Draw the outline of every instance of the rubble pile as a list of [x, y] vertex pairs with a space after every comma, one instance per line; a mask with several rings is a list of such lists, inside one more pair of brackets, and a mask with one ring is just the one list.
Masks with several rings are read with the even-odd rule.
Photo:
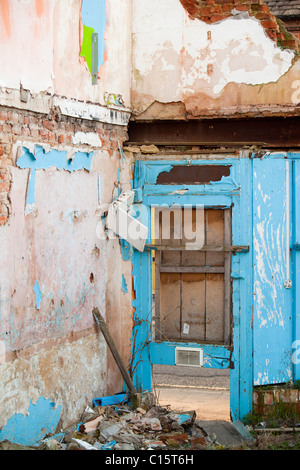
[[210, 439], [195, 422], [196, 411], [178, 413], [157, 405], [152, 406], [147, 409], [141, 407], [134, 410], [127, 404], [119, 404], [117, 405], [109, 405], [92, 408], [87, 407], [82, 418], [82, 422], [66, 432], [56, 436], [49, 437], [42, 442], [40, 447], [51, 450], [168, 450], [172, 449], [191, 450], [203, 450], [213, 444]]

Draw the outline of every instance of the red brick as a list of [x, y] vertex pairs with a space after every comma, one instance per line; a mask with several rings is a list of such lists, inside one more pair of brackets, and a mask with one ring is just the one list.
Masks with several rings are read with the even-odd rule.
[[23, 127], [22, 130], [22, 135], [25, 136], [30, 136], [30, 131], [28, 127]]
[[64, 135], [62, 134], [61, 133], [58, 137], [58, 141], [59, 143], [63, 143], [65, 139], [64, 140]]
[[8, 120], [13, 123], [17, 124], [19, 121], [19, 114], [17, 112], [9, 111], [8, 114]]
[[220, 14], [213, 14], [210, 18], [210, 20], [212, 23], [220, 21], [224, 19], [225, 17], [224, 15]]
[[261, 23], [264, 28], [267, 29], [271, 29], [272, 31], [272, 29], [276, 30], [277, 28], [277, 23], [273, 20], [263, 20]]
[[39, 119], [37, 117], [31, 116], [29, 118], [30, 124], [38, 125], [39, 123]]
[[8, 115], [7, 111], [1, 110], [0, 113], [0, 121], [6, 121], [8, 119]]
[[273, 40], [277, 39], [277, 32], [274, 30], [269, 29], [267, 30], [266, 31], [266, 32], [269, 38]]
[[259, 8], [260, 11], [262, 12], [269, 13], [271, 17], [270, 11], [267, 5], [266, 5], [262, 3]]
[[9, 181], [10, 176], [9, 171], [6, 167], [5, 169], [0, 169], [0, 181], [5, 182]]
[[12, 127], [12, 125], [8, 123], [4, 123], [2, 129], [4, 133], [11, 133]]
[[43, 120], [43, 126], [50, 131], [54, 130], [53, 129], [53, 122], [48, 120]]
[[251, 5], [247, 4], [242, 4], [240, 5], [236, 5], [236, 10], [239, 11], [249, 11], [249, 10], [251, 7]]
[[13, 163], [9, 158], [8, 160], [4, 154], [4, 157], [0, 157], [0, 167], [5, 168], [9, 165], [12, 165]]
[[222, 9], [223, 11], [223, 13], [227, 13], [231, 14], [231, 12], [235, 7], [236, 9], [236, 6], [232, 4], [225, 4]]
[[9, 192], [10, 186], [10, 182], [8, 181], [6, 182], [0, 182], [0, 193], [5, 193]]
[[272, 405], [273, 405], [274, 401], [273, 392], [271, 391], [269, 392], [265, 392], [264, 397], [264, 404], [269, 406]]
[[283, 40], [282, 43], [282, 45], [288, 48], [294, 48], [296, 45], [296, 41], [294, 40]]
[[0, 134], [0, 141], [2, 144], [4, 143], [8, 143], [12, 140], [11, 139], [10, 133], [6, 133], [4, 132]]
[[36, 138], [40, 137], [39, 136], [39, 130], [37, 129], [31, 129], [30, 132], [31, 137]]
[[18, 124], [14, 124], [12, 127], [12, 133], [16, 135], [21, 135], [22, 133], [22, 129], [20, 125]]
[[[258, 19], [266, 30], [267, 35], [273, 40], [277, 41], [278, 39], [282, 39], [275, 17], [271, 13], [268, 7], [264, 4], [264, 0], [208, 0], [204, 1], [192, 0], [180, 0], [183, 6], [189, 14], [191, 18], [197, 18], [207, 23], [215, 23], [231, 16], [231, 12], [234, 8], [239, 11], [248, 11], [250, 14]], [[297, 50], [297, 43], [291, 43], [286, 46]]]
[[1, 226], [7, 223], [8, 219], [8, 216], [0, 216], [0, 226]]
[[44, 139], [47, 139], [48, 141], [49, 136], [49, 132], [43, 129], [41, 129], [37, 132], [39, 132], [39, 136]]
[[270, 18], [270, 14], [268, 13], [263, 12], [259, 12], [255, 14], [255, 18], [261, 21], [262, 20], [269, 20]]
[[209, 16], [211, 13], [211, 7], [202, 7], [200, 11], [201, 16]]
[[8, 207], [4, 204], [0, 204], [0, 216], [4, 217], [6, 216], [7, 218], [8, 214]]
[[66, 132], [69, 132], [74, 133], [75, 129], [75, 126], [71, 123], [67, 122], [65, 128], [66, 128]]

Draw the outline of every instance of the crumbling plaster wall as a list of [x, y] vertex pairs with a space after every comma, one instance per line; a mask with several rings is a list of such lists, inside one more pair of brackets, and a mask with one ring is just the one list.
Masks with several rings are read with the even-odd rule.
[[[120, 147], [127, 138], [130, 91], [130, 1], [106, 0], [105, 50], [97, 84], [93, 86], [90, 71], [81, 51], [82, 31], [81, 0], [20, 0], [0, 0], [0, 53], [3, 61], [0, 82], [0, 386], [0, 440], [13, 436], [23, 444], [26, 436], [32, 440], [78, 419], [86, 405], [91, 405], [92, 398], [122, 391], [124, 381], [92, 316], [92, 309], [97, 306], [105, 318], [125, 364], [129, 364], [131, 344], [132, 310], [131, 287], [131, 262], [123, 257], [119, 239], [108, 239], [102, 230], [104, 212], [119, 192], [131, 188], [132, 160], [121, 158]], [[27, 427], [25, 420], [39, 417]], [[114, 95], [122, 97], [121, 102], [114, 102]], [[26, 428], [35, 431], [29, 437]], [[128, 288], [124, 293], [124, 279]], [[113, 94], [107, 99], [106, 92]]]
[[[277, 23], [265, 20], [267, 8], [260, 2], [231, 2], [209, 1], [205, 2], [170, 0], [148, 2], [143, 0], [134, 0], [133, 5], [133, 63], [132, 102], [133, 114], [136, 119], [202, 117], [220, 117], [236, 115], [262, 115], [289, 112], [298, 112], [299, 62], [294, 43], [284, 48], [277, 45], [281, 32], [276, 38], [270, 37]], [[251, 14], [248, 10], [254, 3], [263, 8], [265, 17]], [[205, 4], [207, 10], [215, 8], [215, 14], [209, 13], [201, 16]], [[232, 8], [223, 15], [216, 13], [225, 6]]]
[[[126, 137], [126, 127], [79, 121], [74, 125], [66, 116], [58, 123], [53, 124], [53, 133], [39, 125], [44, 138], [12, 134], [4, 149], [9, 147], [12, 164], [10, 168], [9, 212], [7, 221], [0, 228], [0, 376], [3, 389], [0, 395], [0, 429], [16, 414], [26, 415], [31, 400], [35, 405], [40, 397], [50, 400], [58, 407], [63, 407], [60, 416], [62, 426], [75, 420], [92, 398], [118, 392], [123, 389], [123, 379], [109, 353], [103, 337], [95, 327], [92, 311], [97, 305], [106, 320], [124, 361], [129, 365], [131, 328], [131, 263], [123, 260], [119, 239], [108, 239], [102, 229], [102, 215], [116, 193], [131, 186], [131, 160], [121, 161], [118, 146]], [[29, 123], [21, 127], [34, 134], [38, 124], [36, 115], [7, 111], [7, 119], [3, 125], [9, 127], [12, 116]], [[99, 146], [68, 142], [68, 136], [75, 138], [80, 128], [84, 135], [98, 135]], [[73, 155], [74, 171], [59, 168], [59, 159], [67, 160]], [[75, 166], [77, 155], [90, 161], [90, 166]], [[39, 148], [41, 148], [43, 168], [37, 168]], [[122, 290], [123, 276], [129, 289], [126, 293]], [[49, 140], [53, 135], [58, 137], [55, 142]], [[34, 186], [30, 190], [34, 170]], [[49, 127], [51, 122], [40, 119]], [[46, 163], [52, 154], [51, 165]], [[58, 160], [55, 167], [54, 157]]]
[[86, 62], [80, 55], [83, 37], [82, 2], [90, 4], [96, 11], [91, 14], [101, 14], [101, 9], [97, 10], [97, 3], [87, 0], [39, 0], [21, 1], [1, 0], [0, 17], [0, 53], [2, 61], [0, 87], [9, 88], [19, 90], [21, 86], [34, 95], [39, 93], [62, 96], [101, 104], [105, 104], [104, 92], [121, 94], [126, 107], [130, 105], [130, 40], [131, 10], [129, 0], [122, 1], [114, 0], [106, 1], [106, 25], [104, 35], [105, 46], [104, 61], [99, 70], [99, 79], [97, 87], [92, 85], [91, 75]]

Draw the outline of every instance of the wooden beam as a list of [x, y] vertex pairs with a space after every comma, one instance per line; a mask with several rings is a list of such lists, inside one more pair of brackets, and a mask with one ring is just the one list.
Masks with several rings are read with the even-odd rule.
[[224, 273], [224, 267], [215, 267], [205, 266], [203, 267], [199, 266], [161, 266], [160, 268], [160, 272], [167, 273], [210, 273], [214, 274], [219, 273]]
[[[232, 312], [231, 303], [231, 252], [225, 252], [224, 257], [224, 268], [225, 272], [224, 281], [224, 344], [230, 344], [231, 342], [232, 327], [231, 326], [231, 310]], [[231, 216], [231, 209], [226, 209], [224, 213], [224, 245], [227, 246], [232, 243], [232, 236], [231, 229], [232, 225]]]
[[127, 370], [124, 364], [112, 338], [108, 328], [101, 314], [100, 313], [98, 308], [93, 308], [93, 314], [96, 321], [99, 325], [105, 339], [116, 362], [128, 388], [130, 393], [133, 395], [137, 394], [136, 390]]
[[[211, 252], [232, 252], [243, 253], [249, 251], [249, 246], [224, 246], [226, 247], [220, 246], [204, 246], [201, 248], [194, 251]], [[193, 251], [191, 244], [187, 245], [163, 244], [165, 245], [155, 244], [146, 244], [145, 247], [149, 249], [160, 250], [172, 250], [179, 251], [184, 250], [189, 251]]]
[[128, 130], [129, 138], [127, 144], [135, 145], [152, 144], [164, 146], [195, 145], [199, 145], [207, 147], [233, 146], [240, 147], [244, 145], [252, 145], [270, 148], [298, 148], [300, 145], [300, 136], [299, 132], [300, 120], [300, 116], [292, 115], [294, 116], [284, 116], [257, 118], [229, 119], [225, 118], [209, 119], [197, 119], [188, 121], [184, 120], [155, 120], [150, 122], [142, 121], [130, 121]]

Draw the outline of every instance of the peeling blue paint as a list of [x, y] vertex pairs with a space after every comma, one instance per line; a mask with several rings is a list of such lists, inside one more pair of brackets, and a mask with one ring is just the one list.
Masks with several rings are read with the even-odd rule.
[[41, 396], [35, 405], [31, 401], [26, 415], [19, 413], [12, 416], [4, 427], [0, 431], [0, 441], [8, 440], [10, 442], [22, 445], [31, 446], [35, 445], [48, 434], [54, 433], [59, 422], [62, 407], [60, 406], [56, 408], [55, 403]]
[[124, 261], [128, 261], [132, 258], [133, 250], [132, 246], [126, 241], [124, 239], [120, 239], [120, 243], [121, 249], [122, 257]]
[[[206, 368], [212, 368], [225, 369], [230, 367], [231, 352], [223, 347], [222, 346], [205, 344], [194, 343], [190, 342], [191, 343], [185, 343], [185, 347], [199, 348], [204, 350], [203, 361], [203, 366]], [[182, 347], [182, 343], [178, 342], [168, 342], [158, 343], [152, 342], [150, 345], [150, 359], [153, 364], [162, 364], [175, 365], [175, 347]]]
[[[293, 339], [297, 348], [299, 347], [300, 331], [300, 253], [299, 249], [300, 241], [300, 159], [293, 161], [293, 185], [294, 189], [293, 198], [293, 206], [294, 210], [293, 217], [293, 225], [294, 229], [293, 236], [293, 264], [294, 268], [293, 277], [293, 283], [295, 287], [293, 311], [293, 315], [294, 319], [293, 324]], [[294, 381], [300, 381], [300, 362], [298, 358], [294, 361]], [[299, 158], [299, 153], [295, 156]]]
[[74, 158], [67, 158], [67, 152], [53, 149], [47, 152], [40, 146], [35, 146], [35, 151], [34, 156], [25, 146], [23, 149], [23, 155], [17, 159], [17, 165], [19, 168], [44, 169], [44, 170], [53, 167], [59, 170], [66, 170], [70, 172], [76, 171], [84, 169], [90, 171], [93, 156], [93, 152], [77, 152], [74, 154]]
[[35, 205], [35, 170], [33, 167], [30, 171], [29, 180], [27, 190], [27, 198], [25, 210], [25, 215], [29, 214], [34, 209]]
[[124, 293], [127, 293], [128, 291], [128, 289], [126, 281], [124, 274], [122, 274], [122, 289]]
[[[293, 341], [299, 340], [300, 322], [300, 268], [300, 255], [296, 248], [299, 244], [300, 227], [299, 223], [300, 203], [299, 183], [300, 179], [300, 154], [267, 153], [263, 158], [224, 158], [221, 164], [231, 165], [230, 176], [208, 185], [156, 185], [158, 175], [176, 165], [182, 165], [184, 161], [141, 161], [136, 163], [134, 177], [135, 188], [141, 192], [144, 206], [159, 205], [167, 206], [202, 203], [207, 207], [232, 207], [232, 245], [249, 245], [249, 253], [232, 255], [231, 264], [233, 337], [233, 350], [229, 353], [226, 347], [203, 344], [193, 345], [204, 349], [204, 367], [220, 368], [231, 367], [231, 388], [230, 401], [232, 420], [241, 419], [251, 411], [253, 386], [299, 380], [300, 366], [292, 363]], [[134, 302], [136, 321], [134, 340], [139, 339], [132, 348], [139, 349], [144, 343], [143, 352], [138, 358], [136, 382], [143, 388], [151, 388], [151, 382], [148, 354], [152, 363], [175, 364], [175, 343], [149, 341], [149, 333], [147, 312], [151, 312], [151, 261], [150, 252], [146, 250], [143, 254], [133, 253], [133, 272], [136, 295]], [[191, 163], [195, 165], [220, 163], [220, 161], [198, 160]], [[288, 289], [285, 280], [293, 280], [293, 289]], [[152, 222], [149, 216], [148, 225]]]
[[[209, 160], [209, 164], [230, 165], [230, 175], [208, 185], [155, 185], [160, 172], [170, 170], [173, 166], [186, 164], [185, 160], [167, 161], [136, 161], [134, 175], [134, 189], [142, 190], [143, 207], [148, 207], [148, 226], [151, 227], [151, 217], [150, 206], [155, 205], [171, 206], [175, 204], [184, 205], [202, 204], [208, 207], [232, 208], [233, 245], [251, 245], [252, 210], [250, 202], [252, 198], [251, 189], [251, 159], [227, 157], [222, 160]], [[232, 270], [235, 274], [232, 284], [234, 327], [233, 336], [234, 340], [233, 351], [224, 345], [196, 344], [202, 347], [204, 356], [204, 367], [215, 368], [230, 368], [231, 386], [231, 414], [233, 420], [238, 419], [251, 411], [252, 403], [252, 343], [251, 320], [252, 308], [251, 273], [252, 254], [250, 249], [249, 253], [232, 255]], [[142, 253], [133, 252], [133, 274], [135, 297], [132, 303], [135, 310], [135, 325], [132, 337], [132, 351], [136, 373], [134, 379], [137, 389], [148, 390], [152, 388], [151, 373], [151, 364], [155, 363], [175, 365], [175, 346], [188, 346], [184, 343], [156, 342], [152, 340], [152, 262], [151, 250], [146, 250]], [[193, 165], [207, 164], [208, 160], [198, 160], [192, 161]], [[249, 273], [246, 278], [238, 273]]]
[[81, 15], [82, 21], [84, 25], [89, 27], [93, 29], [99, 35], [98, 52], [98, 61], [99, 67], [104, 63], [104, 59], [105, 45], [104, 35], [106, 27], [106, 0], [83, 0], [82, 2]]
[[27, 197], [25, 211], [25, 215], [31, 214], [35, 207], [35, 186], [36, 170], [42, 169], [45, 170], [53, 167], [59, 170], [65, 170], [71, 173], [75, 171], [82, 170], [90, 171], [93, 156], [93, 152], [77, 152], [74, 154], [74, 158], [68, 158], [66, 151], [51, 150], [47, 153], [41, 146], [35, 146], [35, 150], [34, 154], [30, 152], [28, 148], [23, 147], [23, 155], [17, 159], [17, 166], [22, 169], [29, 168], [30, 170], [29, 180], [27, 190]]
[[[291, 203], [287, 206], [287, 199], [286, 164], [290, 164], [283, 158], [253, 159], [253, 236], [254, 294], [255, 298], [253, 315], [254, 337], [254, 385], [261, 385], [287, 382], [292, 379], [292, 367], [291, 348], [293, 329], [293, 322], [291, 313], [293, 309], [292, 302], [293, 289], [286, 289], [283, 284], [287, 277], [286, 268], [291, 264], [290, 253], [286, 253], [286, 243], [289, 247], [293, 244], [291, 239], [287, 240], [287, 207], [292, 207]], [[292, 233], [292, 228], [288, 227], [289, 237]], [[280, 347], [277, 346], [280, 340]]]
[[36, 307], [39, 311], [41, 305], [42, 297], [41, 292], [38, 281], [36, 281], [36, 283], [34, 287], [34, 291], [36, 294]]
[[[172, 184], [172, 186], [156, 184], [159, 175], [164, 172], [169, 173], [175, 166], [181, 166], [185, 164], [197, 166], [206, 165], [222, 165], [227, 166], [231, 164], [225, 158], [223, 161], [211, 160], [209, 162], [206, 160], [180, 161], [176, 161], [168, 162], [160, 160], [156, 161], [155, 165], [151, 162], [145, 162], [141, 165], [138, 164], [136, 171], [137, 171], [136, 176], [140, 171], [139, 178], [143, 178], [143, 183], [144, 187], [147, 192], [153, 192], [156, 194], [169, 194], [172, 187], [172, 191], [185, 189], [191, 193], [195, 192], [195, 185], [181, 184], [182, 185]], [[231, 165], [230, 170], [230, 176], [223, 176], [220, 181], [215, 181], [208, 184], [202, 184], [197, 186], [205, 188], [205, 192], [215, 193], [217, 186], [220, 192], [221, 191], [225, 192], [231, 189], [234, 190], [238, 190], [238, 169], [236, 165]]]

